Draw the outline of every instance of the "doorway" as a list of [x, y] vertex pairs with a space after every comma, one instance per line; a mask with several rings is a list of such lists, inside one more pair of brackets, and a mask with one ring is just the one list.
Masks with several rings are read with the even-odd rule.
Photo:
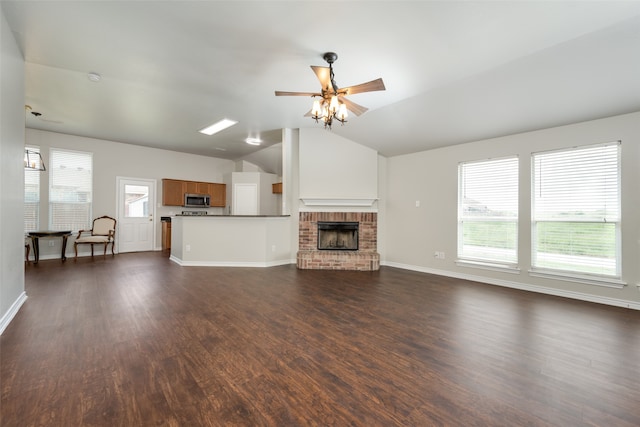
[[155, 205], [156, 181], [151, 179], [144, 179], [117, 177], [117, 210], [118, 232], [116, 240], [119, 253], [129, 252], [153, 251], [155, 246]]

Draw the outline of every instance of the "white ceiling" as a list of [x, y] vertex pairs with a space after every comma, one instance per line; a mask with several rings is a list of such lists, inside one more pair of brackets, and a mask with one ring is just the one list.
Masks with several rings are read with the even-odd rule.
[[[346, 126], [335, 125], [332, 131], [390, 156], [636, 111], [640, 111], [640, 1], [480, 1], [474, 2], [430, 1], [1, 1], [3, 10], [26, 59], [26, 101], [41, 117], [28, 116], [27, 127], [236, 160], [261, 149], [245, 144], [246, 136], [261, 136], [267, 146], [280, 142], [280, 129], [322, 126], [303, 116], [311, 107], [310, 97], [274, 97], [274, 90], [316, 92], [320, 86], [309, 65], [324, 65], [323, 52], [336, 51], [340, 57], [334, 65], [337, 84], [346, 87], [382, 77], [388, 90], [354, 95], [349, 99], [371, 109], [360, 117], [351, 116]], [[196, 131], [226, 116], [239, 121], [237, 125], [212, 137]], [[103, 78], [98, 84], [88, 80], [87, 72], [99, 72]]]

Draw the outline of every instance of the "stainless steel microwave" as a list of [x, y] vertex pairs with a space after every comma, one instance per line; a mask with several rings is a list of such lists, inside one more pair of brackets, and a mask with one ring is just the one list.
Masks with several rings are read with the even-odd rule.
[[184, 198], [184, 207], [210, 207], [210, 196], [207, 194], [191, 194], [185, 193]]

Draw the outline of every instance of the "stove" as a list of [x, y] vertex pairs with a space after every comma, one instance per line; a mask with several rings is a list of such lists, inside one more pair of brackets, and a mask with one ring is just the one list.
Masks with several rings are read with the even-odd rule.
[[208, 215], [208, 212], [206, 211], [182, 211], [181, 214], [185, 216], [203, 216]]

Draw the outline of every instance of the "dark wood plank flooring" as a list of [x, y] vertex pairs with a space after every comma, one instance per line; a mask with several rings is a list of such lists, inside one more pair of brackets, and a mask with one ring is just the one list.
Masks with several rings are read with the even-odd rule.
[[253, 268], [179, 267], [159, 252], [49, 261], [25, 266], [28, 299], [0, 339], [1, 426], [517, 426], [640, 426], [640, 312], [576, 301], [386, 267], [377, 272], [298, 271], [295, 267]]

